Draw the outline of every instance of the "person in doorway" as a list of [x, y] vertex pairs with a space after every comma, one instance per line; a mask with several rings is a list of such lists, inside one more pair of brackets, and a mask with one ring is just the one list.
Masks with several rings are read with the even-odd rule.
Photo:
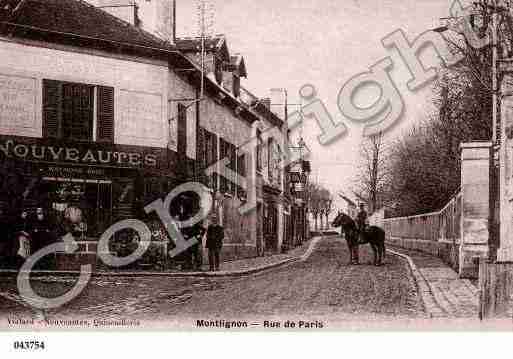
[[10, 261], [9, 266], [13, 268], [18, 269], [22, 266], [25, 261], [31, 254], [31, 242], [32, 242], [30, 233], [31, 231], [31, 224], [28, 217], [28, 211], [22, 208], [18, 213], [14, 222], [13, 228], [11, 252], [10, 257]]
[[216, 215], [212, 216], [210, 225], [208, 227], [207, 232], [206, 247], [208, 248], [209, 264], [210, 271], [219, 271], [220, 261], [220, 253], [222, 248], [224, 237], [224, 228], [218, 223], [218, 219]]
[[359, 240], [361, 245], [364, 240], [363, 239], [363, 235], [366, 229], [368, 215], [366, 211], [363, 203], [360, 203], [360, 209], [357, 215], [356, 222], [359, 234]]
[[[47, 215], [42, 207], [38, 207], [36, 210], [35, 218], [33, 219], [31, 231], [31, 236], [33, 245], [32, 247], [33, 253], [34, 253], [56, 242], [56, 237], [53, 226]], [[43, 269], [51, 269], [54, 262], [52, 256], [47, 256], [40, 260], [40, 263]]]
[[14, 231], [17, 232], [24, 232], [29, 233], [31, 229], [31, 223], [29, 219], [28, 211], [24, 209], [23, 209], [19, 211], [14, 223]]

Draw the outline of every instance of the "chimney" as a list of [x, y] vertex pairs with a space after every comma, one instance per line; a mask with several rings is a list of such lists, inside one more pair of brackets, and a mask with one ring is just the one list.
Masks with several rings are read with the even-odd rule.
[[138, 18], [138, 7], [136, 1], [132, 0], [87, 0], [87, 1], [105, 11], [112, 15], [117, 17], [133, 25], [138, 26], [139, 21]]
[[113, 15], [133, 25], [141, 28], [164, 40], [174, 43], [176, 34], [176, 0], [85, 0], [92, 4]]
[[278, 88], [274, 88], [270, 90], [271, 96], [270, 110], [277, 116], [282, 120], [285, 121], [287, 116], [287, 93], [285, 89]]

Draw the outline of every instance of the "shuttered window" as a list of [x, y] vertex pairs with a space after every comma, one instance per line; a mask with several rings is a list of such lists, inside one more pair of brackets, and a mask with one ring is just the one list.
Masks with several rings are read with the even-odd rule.
[[[247, 158], [245, 153], [241, 151], [237, 151], [237, 172], [240, 176], [245, 177], [246, 177], [246, 158]], [[246, 192], [244, 188], [239, 184], [238, 183], [236, 187], [237, 189], [237, 195], [240, 197], [246, 197]]]
[[114, 88], [110, 87], [98, 86], [98, 98], [97, 121], [97, 141], [99, 142], [114, 143]]
[[187, 148], [187, 107], [179, 102], [178, 106], [177, 123], [178, 128], [177, 129], [177, 151], [179, 155], [183, 158], [185, 157]]
[[60, 138], [60, 123], [61, 113], [60, 109], [61, 105], [61, 89], [59, 81], [45, 80], [43, 82], [43, 136], [47, 138]]
[[[213, 133], [211, 133], [211, 143], [212, 141], [211, 150], [211, 154], [212, 162], [209, 164], [211, 165], [217, 162], [218, 160], [218, 136]], [[218, 175], [217, 173], [213, 173], [211, 177], [211, 186], [214, 190], [218, 188]]]
[[263, 167], [263, 144], [261, 131], [257, 128], [257, 137], [256, 156], [256, 167], [257, 171], [262, 171]]
[[[223, 139], [221, 138], [219, 139], [220, 143], [220, 160], [223, 160], [228, 157], [228, 149], [229, 149], [228, 145], [230, 145]], [[227, 178], [223, 176], [220, 176], [220, 190], [223, 194], [228, 192], [229, 183]]]
[[[227, 168], [231, 170], [235, 173], [237, 169], [237, 150], [236, 146], [220, 137], [220, 160], [228, 159], [228, 163], [226, 165]], [[220, 178], [220, 191], [224, 193], [229, 193], [235, 195], [237, 190], [236, 179], [231, 172], [227, 172], [226, 177], [222, 176]]]
[[[202, 140], [200, 144], [202, 147], [199, 152], [202, 164], [202, 170], [203, 172], [209, 167], [214, 164], [218, 161], [218, 140], [217, 136], [213, 133], [203, 128], [200, 128], [201, 138]], [[209, 176], [205, 176], [205, 184], [209, 187], [213, 189], [217, 189], [217, 173], [213, 173]]]
[[[96, 120], [96, 141], [114, 143], [114, 91], [113, 87], [107, 87], [76, 83], [64, 82], [44, 79], [43, 84], [43, 134], [44, 138], [50, 138], [89, 142], [94, 140], [94, 123]], [[94, 109], [95, 103], [95, 87], [97, 91], [97, 110], [95, 115]]]
[[[231, 144], [229, 144], [228, 154], [230, 161], [228, 167], [235, 173], [237, 169], [237, 150], [235, 145]], [[237, 190], [236, 179], [233, 174], [230, 177], [231, 184], [229, 189], [231, 194], [235, 195]]]

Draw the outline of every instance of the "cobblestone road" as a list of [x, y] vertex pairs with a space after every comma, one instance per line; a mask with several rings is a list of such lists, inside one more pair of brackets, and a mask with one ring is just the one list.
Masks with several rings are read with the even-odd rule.
[[[424, 314], [416, 288], [405, 261], [395, 256], [387, 255], [385, 267], [371, 267], [371, 248], [361, 247], [362, 266], [349, 266], [347, 248], [344, 240], [332, 238], [320, 241], [310, 257], [306, 260], [256, 275], [233, 278], [174, 278], [152, 277], [124, 278], [95, 277], [81, 295], [66, 306], [46, 313], [47, 317], [64, 318], [137, 318], [148, 323], [166, 323], [175, 327], [185, 326], [192, 327], [197, 319], [213, 320], [218, 319], [256, 321], [275, 318], [290, 319], [302, 318], [323, 320], [328, 328], [331, 322], [364, 321], [393, 321], [423, 318]], [[74, 282], [71, 278], [36, 280], [33, 285], [42, 293], [50, 293], [65, 290]], [[14, 292], [14, 280], [0, 279], [0, 293]], [[7, 311], [0, 309], [0, 317], [5, 317]]]

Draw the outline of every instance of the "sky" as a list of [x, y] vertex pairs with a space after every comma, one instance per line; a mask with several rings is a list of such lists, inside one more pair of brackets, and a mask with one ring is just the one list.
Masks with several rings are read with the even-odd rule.
[[[311, 157], [313, 170], [311, 177], [335, 193], [342, 191], [352, 197], [350, 192], [359, 162], [359, 149], [362, 138], [362, 125], [346, 120], [337, 108], [337, 96], [344, 83], [354, 76], [369, 69], [375, 63], [389, 55], [395, 63], [391, 74], [405, 101], [405, 113], [395, 128], [385, 134], [385, 141], [391, 141], [414, 123], [426, 118], [433, 110], [431, 103], [433, 97], [429, 86], [416, 93], [409, 92], [405, 84], [410, 76], [399, 56], [394, 50], [386, 50], [380, 40], [397, 29], [402, 29], [411, 41], [424, 31], [440, 26], [442, 17], [448, 17], [451, 0], [302, 0], [206, 0], [213, 8], [213, 34], [226, 34], [229, 49], [232, 53], [240, 53], [244, 56], [248, 72], [248, 78], [242, 82], [244, 86], [260, 97], [268, 97], [271, 88], [287, 88], [290, 103], [298, 103], [298, 91], [305, 84], [312, 84], [316, 87], [318, 96], [326, 105], [336, 122], [343, 122], [349, 129], [348, 134], [328, 146], [321, 146], [316, 139], [320, 132], [315, 120], [305, 123], [302, 132], [305, 141], [312, 151]], [[198, 34], [196, 7], [199, 0], [177, 0], [177, 36], [194, 36]], [[438, 64], [433, 52], [428, 50], [422, 57], [426, 66]], [[368, 91], [358, 100], [369, 104], [373, 103], [379, 94]], [[343, 202], [338, 198], [335, 204], [339, 209]]]

